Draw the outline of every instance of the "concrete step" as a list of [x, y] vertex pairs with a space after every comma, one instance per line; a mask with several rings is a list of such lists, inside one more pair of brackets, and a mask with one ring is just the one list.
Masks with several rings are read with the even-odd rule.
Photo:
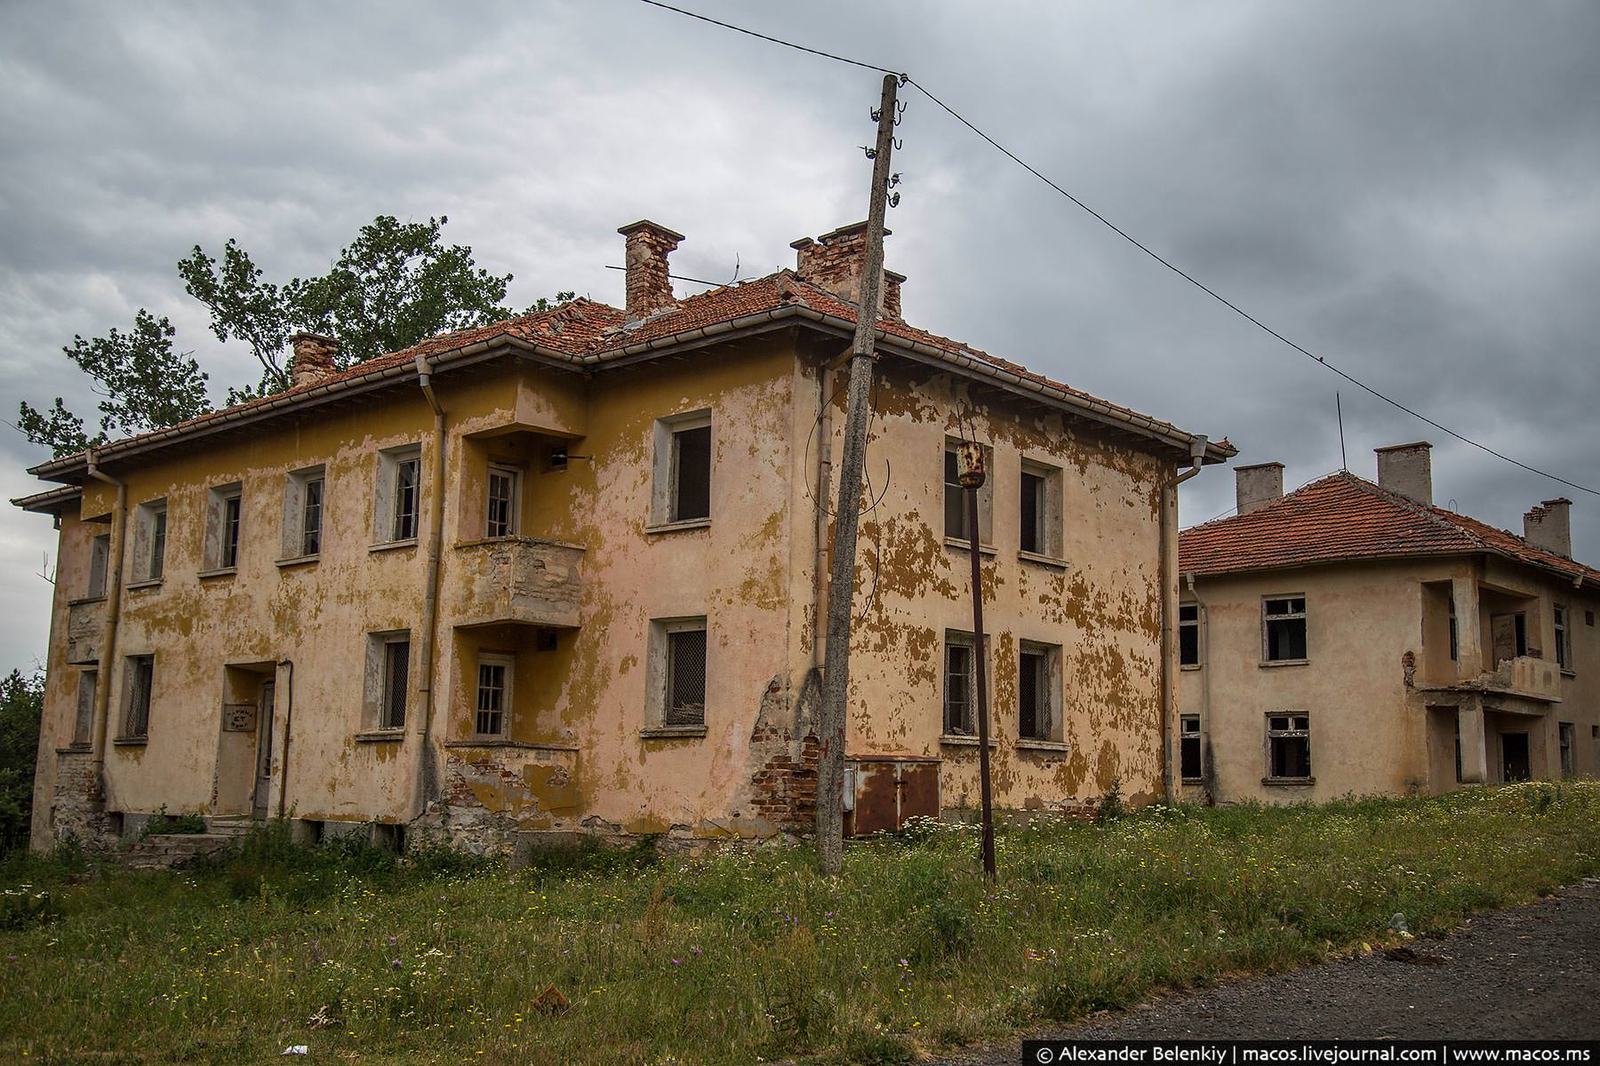
[[207, 818], [208, 834], [234, 837], [247, 835], [255, 829], [260, 827], [263, 823], [247, 816], [226, 816]]

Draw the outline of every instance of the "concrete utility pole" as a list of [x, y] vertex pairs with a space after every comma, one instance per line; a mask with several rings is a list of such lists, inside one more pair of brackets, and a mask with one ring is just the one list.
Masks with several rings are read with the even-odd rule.
[[992, 881], [996, 878], [996, 868], [993, 831], [989, 738], [989, 714], [986, 678], [986, 651], [982, 607], [982, 590], [978, 491], [986, 481], [985, 457], [982, 445], [974, 441], [962, 441], [958, 451], [958, 480], [965, 492], [970, 536], [971, 580], [974, 623], [974, 682], [976, 690], [981, 809], [981, 859], [986, 877]]
[[[838, 874], [842, 864], [843, 836], [843, 784], [850, 643], [861, 489], [864, 468], [876, 326], [883, 273], [883, 242], [899, 78], [893, 74], [884, 76], [873, 162], [865, 261], [860, 286], [860, 301], [849, 369], [849, 388], [831, 564], [824, 669], [818, 724], [820, 747], [817, 781], [817, 839], [819, 870], [824, 874]], [[819, 447], [832, 447], [825, 439]]]

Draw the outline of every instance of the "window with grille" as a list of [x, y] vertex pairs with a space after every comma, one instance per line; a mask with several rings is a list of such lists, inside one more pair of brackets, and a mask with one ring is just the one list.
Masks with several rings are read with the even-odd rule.
[[970, 736], [975, 734], [975, 674], [974, 647], [971, 635], [947, 632], [945, 649], [944, 694], [944, 734], [955, 736]]
[[1311, 776], [1309, 736], [1309, 717], [1302, 714], [1274, 714], [1267, 716], [1267, 730], [1269, 763], [1268, 776], [1276, 779], [1305, 779]]
[[1199, 605], [1194, 602], [1179, 605], [1179, 657], [1181, 666], [1197, 666], [1200, 662], [1200, 618]]
[[1572, 670], [1572, 659], [1568, 608], [1563, 605], [1555, 605], [1554, 610], [1554, 635], [1556, 659], [1560, 668], [1564, 670]]
[[406, 722], [409, 693], [410, 631], [369, 634], [366, 682], [366, 727], [381, 730], [402, 730]]
[[489, 466], [487, 482], [486, 517], [485, 537], [500, 538], [512, 536], [516, 533], [516, 517], [519, 481], [519, 472], [512, 468], [500, 466]]
[[1306, 602], [1304, 596], [1290, 596], [1263, 600], [1264, 660], [1270, 662], [1293, 662], [1307, 660], [1307, 623]]
[[1019, 647], [1018, 674], [1018, 737], [1023, 740], [1052, 741], [1059, 739], [1057, 708], [1059, 704], [1058, 681], [1059, 647], [1022, 641]]
[[512, 661], [509, 656], [493, 655], [482, 655], [478, 662], [477, 695], [474, 723], [474, 734], [479, 737], [503, 737], [506, 733], [507, 720], [511, 693]]
[[124, 699], [124, 719], [122, 737], [127, 738], [146, 738], [148, 734], [153, 684], [153, 655], [137, 655], [127, 657], [126, 692]]
[[707, 682], [707, 634], [704, 621], [671, 627], [666, 634], [666, 690], [664, 704], [663, 724], [670, 726], [704, 726]]
[[1182, 779], [1186, 781], [1200, 781], [1203, 775], [1202, 754], [1202, 739], [1199, 715], [1185, 715], [1180, 717], [1180, 771]]

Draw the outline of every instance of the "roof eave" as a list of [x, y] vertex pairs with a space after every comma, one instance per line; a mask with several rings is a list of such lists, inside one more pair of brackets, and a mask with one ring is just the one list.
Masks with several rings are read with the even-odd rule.
[[81, 498], [82, 492], [80, 486], [68, 485], [54, 488], [28, 496], [10, 499], [10, 503], [17, 508], [32, 513], [40, 513], [59, 515], [68, 509], [68, 505]]

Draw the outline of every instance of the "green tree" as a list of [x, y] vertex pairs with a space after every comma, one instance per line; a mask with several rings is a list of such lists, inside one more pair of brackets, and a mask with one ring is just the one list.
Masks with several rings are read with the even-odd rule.
[[15, 669], [0, 682], [0, 856], [28, 844], [35, 765], [39, 737], [43, 700], [44, 677], [41, 672], [26, 676]]
[[[262, 369], [255, 385], [228, 388], [229, 405], [285, 389], [289, 386], [287, 339], [300, 329], [329, 334], [340, 341], [341, 368], [411, 345], [437, 333], [489, 323], [515, 314], [503, 304], [512, 275], [493, 275], [475, 264], [471, 247], [443, 243], [444, 216], [404, 224], [392, 216], [380, 216], [363, 228], [323, 275], [272, 283], [235, 239], [227, 240], [218, 259], [197, 246], [176, 268], [187, 292], [209, 309], [211, 331], [218, 341], [246, 344]], [[173, 330], [166, 318], [154, 319], [141, 309], [132, 332], [86, 341], [80, 336], [65, 353], [96, 380], [102, 396], [100, 432], [92, 437], [60, 398], [42, 412], [23, 402], [18, 425], [29, 438], [63, 456], [115, 435], [164, 427], [209, 410], [204, 375], [191, 357], [171, 352]], [[552, 302], [540, 298], [527, 311], [546, 310]], [[572, 299], [572, 293], [563, 291], [555, 300]]]

